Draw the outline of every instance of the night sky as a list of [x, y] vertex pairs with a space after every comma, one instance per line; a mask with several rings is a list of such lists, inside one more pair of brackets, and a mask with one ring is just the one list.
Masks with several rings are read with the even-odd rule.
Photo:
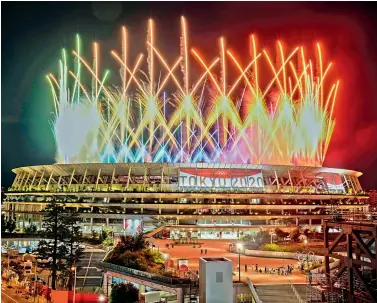
[[57, 74], [61, 48], [73, 49], [75, 33], [80, 33], [83, 41], [85, 57], [91, 58], [91, 41], [99, 42], [101, 49], [101, 66], [116, 71], [119, 67], [109, 53], [112, 48], [120, 51], [120, 27], [125, 24], [130, 33], [132, 42], [131, 57], [143, 50], [146, 33], [147, 19], [152, 17], [156, 22], [159, 47], [166, 53], [174, 53], [173, 59], [179, 52], [180, 16], [185, 15], [189, 24], [191, 45], [195, 46], [212, 58], [217, 54], [217, 38], [224, 34], [229, 45], [242, 55], [247, 56], [248, 39], [249, 33], [255, 33], [262, 46], [267, 45], [273, 48], [275, 40], [280, 39], [293, 48], [299, 44], [313, 50], [317, 40], [323, 44], [326, 61], [336, 63], [333, 72], [341, 82], [335, 110], [336, 126], [324, 166], [354, 169], [364, 173], [360, 181], [366, 189], [377, 188], [377, 33], [376, 5], [371, 2], [290, 2], [267, 3], [249, 2], [194, 2], [126, 2], [122, 3], [58, 2], [24, 2], [2, 2], [1, 31], [2, 36], [1, 63], [1, 99], [1, 142], [2, 146], [1, 163], [2, 186], [8, 187], [13, 179], [12, 167], [54, 163], [55, 146], [49, 123], [53, 106], [50, 89], [44, 75], [50, 72]]

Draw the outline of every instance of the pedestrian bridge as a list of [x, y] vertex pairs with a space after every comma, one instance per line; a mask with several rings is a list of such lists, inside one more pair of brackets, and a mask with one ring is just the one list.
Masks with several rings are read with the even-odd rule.
[[185, 295], [198, 295], [198, 280], [183, 279], [166, 277], [121, 266], [105, 262], [98, 262], [96, 266], [99, 269], [103, 270], [103, 283], [104, 293], [107, 295], [111, 289], [112, 277], [114, 277], [149, 287], [153, 289], [168, 292], [177, 295], [177, 303], [183, 303], [183, 299]]

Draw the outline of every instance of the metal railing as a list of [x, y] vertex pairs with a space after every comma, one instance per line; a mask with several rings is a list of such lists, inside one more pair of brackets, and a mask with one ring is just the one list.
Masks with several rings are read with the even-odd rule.
[[249, 287], [255, 302], [256, 303], [263, 303], [262, 300], [260, 300], [255, 288], [253, 284], [250, 279], [251, 278], [247, 278], [247, 284]]
[[163, 283], [170, 286], [175, 287], [181, 287], [185, 285], [190, 285], [190, 279], [171, 278], [138, 270], [105, 262], [98, 262], [96, 265], [97, 268], [108, 270], [121, 274], [128, 275], [157, 282]]
[[289, 279], [288, 281], [296, 297], [299, 302], [300, 303], [305, 303], [305, 302], [301, 297], [297, 291], [295, 287], [291, 282]]
[[72, 188], [59, 189], [53, 186], [48, 189], [45, 187], [35, 187], [25, 186], [13, 188], [8, 188], [8, 193], [72, 193], [190, 193], [192, 192], [199, 193], [255, 193], [264, 194], [269, 193], [292, 194], [310, 194], [333, 195], [355, 196], [366, 195], [363, 191], [356, 192], [356, 191], [349, 192], [341, 190], [329, 189], [318, 190], [315, 186], [302, 186], [298, 185], [288, 186], [280, 186], [269, 184], [264, 184], [263, 187], [241, 187], [237, 188], [221, 187], [214, 188], [204, 187], [179, 187], [178, 183], [172, 184], [162, 184], [155, 187], [153, 184], [144, 184], [143, 188], [137, 187], [142, 184], [130, 184], [130, 188], [123, 188], [119, 187], [107, 188], [109, 184], [99, 185], [96, 189], [95, 184], [87, 184], [81, 188], [80, 184], [72, 184]]

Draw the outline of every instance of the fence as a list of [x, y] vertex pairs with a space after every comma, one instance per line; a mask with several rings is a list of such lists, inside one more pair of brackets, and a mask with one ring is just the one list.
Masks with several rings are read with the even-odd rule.
[[127, 275], [143, 278], [162, 283], [172, 286], [181, 286], [190, 284], [190, 280], [188, 279], [171, 278], [138, 270], [134, 269], [105, 262], [100, 262], [96, 264], [97, 269], [98, 268], [108, 270], [122, 274]]

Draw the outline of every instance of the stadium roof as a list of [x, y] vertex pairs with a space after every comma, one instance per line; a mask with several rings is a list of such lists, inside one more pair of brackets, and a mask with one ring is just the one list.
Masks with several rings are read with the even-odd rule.
[[280, 165], [252, 164], [229, 164], [207, 163], [82, 163], [78, 164], [58, 164], [20, 167], [12, 170], [15, 174], [26, 173], [41, 175], [42, 173], [63, 176], [71, 176], [74, 170], [74, 175], [84, 175], [86, 170], [86, 175], [96, 175], [101, 168], [101, 175], [111, 175], [115, 171], [115, 175], [128, 175], [130, 167], [132, 176], [138, 175], [143, 176], [146, 169], [148, 175], [157, 176], [162, 174], [167, 175], [178, 175], [179, 168], [189, 168], [224, 169], [237, 169], [260, 170], [266, 174], [275, 173], [278, 175], [284, 175], [288, 172], [295, 173], [311, 174], [315, 175], [323, 173], [330, 173], [348, 175], [358, 177], [363, 174], [357, 171], [335, 168], [302, 166]]

